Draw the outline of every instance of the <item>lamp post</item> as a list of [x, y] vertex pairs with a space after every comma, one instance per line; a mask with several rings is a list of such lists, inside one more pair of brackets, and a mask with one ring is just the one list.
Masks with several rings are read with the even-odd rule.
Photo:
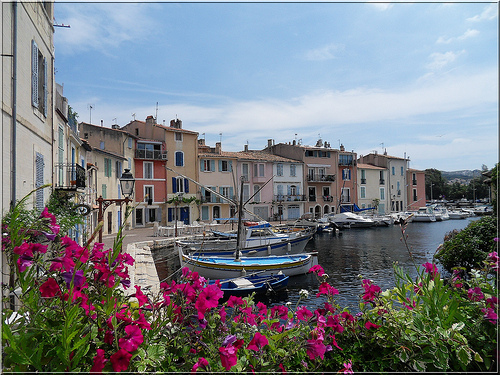
[[[135, 180], [129, 169], [125, 169], [120, 179], [120, 184], [121, 190], [125, 198], [121, 199], [105, 199], [101, 196], [97, 200], [99, 206], [98, 217], [98, 222], [104, 221], [103, 220], [104, 213], [108, 206], [114, 203], [120, 204], [120, 211], [123, 201], [126, 205], [133, 200], [129, 198], [133, 193], [135, 182]], [[99, 243], [102, 243], [102, 235], [103, 227], [101, 226], [98, 239]]]

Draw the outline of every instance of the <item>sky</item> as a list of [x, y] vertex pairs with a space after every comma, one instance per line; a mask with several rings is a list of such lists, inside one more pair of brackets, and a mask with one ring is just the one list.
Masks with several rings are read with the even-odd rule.
[[337, 149], [341, 146], [360, 155], [377, 152], [410, 159], [410, 167], [421, 170], [433, 168], [443, 171], [491, 168], [498, 162], [499, 78], [498, 61], [498, 5], [497, 1], [477, 3], [445, 2], [408, 3], [392, 2], [337, 3], [283, 2], [245, 3], [127, 2], [55, 2], [55, 24], [71, 26], [54, 28], [56, 82], [62, 85], [69, 104], [78, 114], [78, 120], [108, 127], [116, 123], [122, 127], [134, 119], [145, 121], [151, 114], [161, 124], [176, 118], [182, 120], [184, 129], [195, 131], [212, 147], [221, 141], [223, 151], [242, 151], [246, 145], [253, 150], [264, 149], [271, 138], [276, 144], [297, 141], [304, 145], [315, 145], [319, 138]]

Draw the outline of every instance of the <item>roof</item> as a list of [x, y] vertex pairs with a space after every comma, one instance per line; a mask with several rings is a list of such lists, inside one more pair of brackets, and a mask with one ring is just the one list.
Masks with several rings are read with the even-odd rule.
[[369, 169], [380, 170], [384, 170], [387, 168], [380, 167], [370, 164], [358, 163], [357, 166], [358, 169]]
[[97, 148], [93, 148], [93, 152], [94, 151], [108, 155], [125, 160], [127, 160], [127, 158], [122, 155], [111, 152]]
[[417, 173], [425, 173], [425, 171], [415, 169], [411, 168], [408, 168], [407, 171]]
[[112, 131], [124, 133], [128, 136], [133, 137], [131, 138], [136, 138], [138, 137], [134, 135], [125, 130], [117, 128], [112, 128], [104, 126], [96, 125], [84, 122], [81, 122], [77, 125], [81, 125], [95, 127], [95, 128], [108, 131]]

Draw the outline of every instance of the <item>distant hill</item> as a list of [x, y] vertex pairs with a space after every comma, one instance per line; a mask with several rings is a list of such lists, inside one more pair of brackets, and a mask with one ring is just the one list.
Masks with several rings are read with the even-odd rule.
[[460, 179], [468, 181], [472, 180], [474, 177], [478, 177], [481, 176], [482, 171], [477, 169], [475, 170], [469, 170], [451, 171], [449, 172], [445, 171], [441, 171], [442, 177], [449, 181], [456, 179]]

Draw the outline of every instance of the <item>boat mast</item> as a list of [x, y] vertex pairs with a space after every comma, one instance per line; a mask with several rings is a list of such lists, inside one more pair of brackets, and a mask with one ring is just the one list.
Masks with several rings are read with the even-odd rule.
[[235, 258], [236, 260], [240, 260], [239, 255], [241, 236], [242, 228], [242, 221], [243, 199], [243, 192], [244, 178], [242, 175], [240, 178], [241, 182], [240, 187], [240, 197], [238, 213], [238, 217], [237, 238], [236, 245]]

